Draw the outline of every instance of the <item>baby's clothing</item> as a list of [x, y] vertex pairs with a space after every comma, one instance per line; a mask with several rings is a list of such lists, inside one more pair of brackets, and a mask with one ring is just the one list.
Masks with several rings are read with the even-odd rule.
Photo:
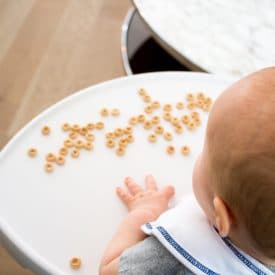
[[[120, 259], [119, 270], [119, 275], [191, 275], [195, 274], [178, 261], [154, 236], [148, 236], [145, 240], [126, 250], [124, 252]], [[275, 267], [268, 267], [272, 271], [275, 275]]]
[[150, 236], [146, 238], [146, 239], [132, 247], [124, 251], [120, 259], [119, 268], [119, 275], [193, 275], [194, 273], [190, 271], [175, 258], [154, 236]]
[[234, 246], [228, 239], [221, 238], [217, 232], [211, 227], [202, 211], [193, 196], [189, 196], [174, 208], [169, 210], [164, 213], [155, 221], [142, 226], [143, 231], [152, 236], [139, 243], [135, 246], [125, 251], [121, 257], [119, 275], [126, 274], [164, 274], [162, 275], [175, 274], [181, 275], [184, 274], [197, 274], [202, 275], [206, 274], [213, 275], [222, 274], [231, 275], [242, 274], [251, 275], [255, 274], [266, 275], [274, 274], [274, 269], [271, 270], [262, 264]]

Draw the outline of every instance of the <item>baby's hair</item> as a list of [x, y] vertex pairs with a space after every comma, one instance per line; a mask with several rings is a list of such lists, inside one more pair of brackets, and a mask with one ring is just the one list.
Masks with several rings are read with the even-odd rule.
[[238, 223], [243, 224], [250, 238], [254, 243], [255, 248], [268, 258], [275, 259], [275, 155], [269, 152], [261, 152], [256, 154], [245, 154], [245, 157], [232, 162], [224, 169], [220, 167], [221, 163], [215, 165], [218, 169], [216, 187], [218, 192], [233, 213]]

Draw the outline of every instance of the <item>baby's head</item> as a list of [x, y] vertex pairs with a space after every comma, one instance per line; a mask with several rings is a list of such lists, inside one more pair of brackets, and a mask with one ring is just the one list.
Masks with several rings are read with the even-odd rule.
[[229, 236], [235, 244], [251, 255], [265, 262], [275, 264], [275, 66], [257, 72], [239, 81], [227, 89], [216, 101], [210, 113], [203, 152], [196, 163], [193, 176], [193, 184], [195, 195], [210, 221], [218, 230], [221, 236]]

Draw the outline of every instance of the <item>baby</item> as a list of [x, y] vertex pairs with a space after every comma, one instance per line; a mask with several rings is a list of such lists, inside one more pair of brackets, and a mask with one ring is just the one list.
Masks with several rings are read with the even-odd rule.
[[169, 201], [174, 194], [174, 189], [171, 185], [159, 190], [152, 176], [147, 176], [145, 180], [145, 189], [138, 185], [129, 177], [124, 180], [128, 191], [118, 187], [117, 194], [128, 208], [129, 212], [109, 244], [101, 261], [100, 275], [125, 274], [179, 274], [275, 274], [275, 66], [252, 74], [238, 81], [222, 93], [215, 102], [209, 116], [204, 147], [196, 162], [193, 172], [193, 188], [196, 199], [201, 208], [196, 208], [195, 201], [187, 199], [188, 203], [177, 206], [167, 211]]

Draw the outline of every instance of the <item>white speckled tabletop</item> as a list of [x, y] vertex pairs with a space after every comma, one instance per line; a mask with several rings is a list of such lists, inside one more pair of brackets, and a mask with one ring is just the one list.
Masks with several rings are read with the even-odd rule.
[[169, 1], [165, 0], [133, 0], [140, 14], [157, 38], [165, 44], [166, 48], [177, 58], [183, 63], [187, 61], [206, 71], [230, 76], [240, 77], [246, 74], [264, 67], [275, 65], [275, 0], [238, 0], [222, 1], [214, 0], [210, 1], [198, 0], [173, 0]]

